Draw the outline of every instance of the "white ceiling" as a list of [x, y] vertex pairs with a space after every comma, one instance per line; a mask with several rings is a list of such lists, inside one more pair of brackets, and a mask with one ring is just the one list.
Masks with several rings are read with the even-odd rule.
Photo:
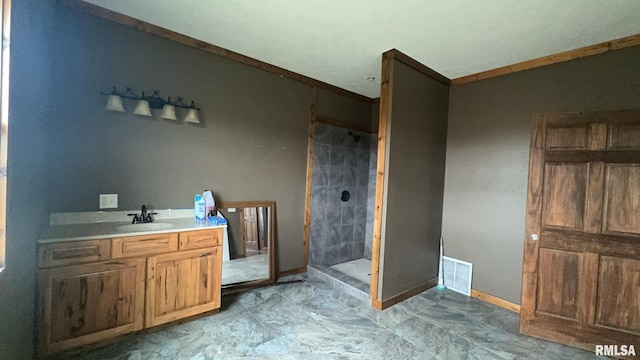
[[445, 76], [452, 79], [560, 52], [640, 33], [640, 0], [407, 0], [134, 0], [83, 0], [109, 9], [284, 68], [369, 97], [378, 97], [380, 89], [381, 53], [396, 48]]

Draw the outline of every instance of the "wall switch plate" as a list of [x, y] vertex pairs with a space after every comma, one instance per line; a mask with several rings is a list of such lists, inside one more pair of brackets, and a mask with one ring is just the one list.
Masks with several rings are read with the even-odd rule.
[[236, 208], [228, 208], [227, 211], [231, 213], [234, 212], [236, 212]]
[[117, 208], [118, 206], [118, 194], [100, 194], [99, 197], [99, 208], [102, 209], [110, 209]]

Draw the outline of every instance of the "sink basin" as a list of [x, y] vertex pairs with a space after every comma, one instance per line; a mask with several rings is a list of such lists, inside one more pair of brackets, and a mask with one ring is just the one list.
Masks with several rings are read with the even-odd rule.
[[124, 232], [151, 231], [168, 229], [173, 227], [173, 224], [169, 223], [144, 223], [140, 224], [132, 224], [117, 226], [115, 231]]

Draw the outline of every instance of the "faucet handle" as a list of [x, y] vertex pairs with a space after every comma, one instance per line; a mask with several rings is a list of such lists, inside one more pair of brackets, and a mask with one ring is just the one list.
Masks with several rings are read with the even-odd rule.
[[132, 224], [136, 224], [141, 218], [142, 217], [138, 217], [138, 214], [127, 214], [127, 216], [133, 216], [132, 223]]

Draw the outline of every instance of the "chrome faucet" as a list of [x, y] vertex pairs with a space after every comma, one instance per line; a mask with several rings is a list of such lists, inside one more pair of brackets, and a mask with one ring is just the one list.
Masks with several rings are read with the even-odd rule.
[[143, 204], [141, 208], [141, 213], [140, 215], [133, 213], [135, 214], [128, 214], [128, 216], [133, 216], [132, 223], [133, 224], [144, 223], [148, 223], [153, 222], [153, 217], [152, 219], [151, 215], [155, 215], [158, 213], [156, 212], [149, 212], [148, 214], [147, 210], [146, 205]]

